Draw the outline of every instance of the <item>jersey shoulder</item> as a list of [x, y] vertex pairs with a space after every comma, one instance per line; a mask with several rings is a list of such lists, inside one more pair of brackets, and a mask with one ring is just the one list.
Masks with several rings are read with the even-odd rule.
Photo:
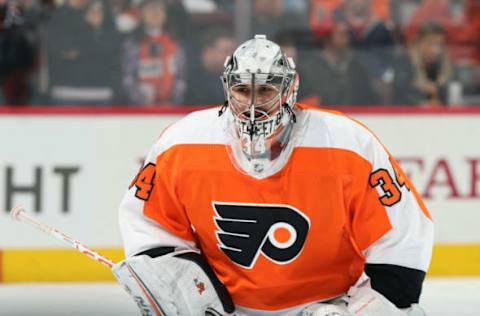
[[157, 155], [176, 145], [187, 144], [195, 145], [196, 144], [221, 144], [225, 143], [223, 121], [218, 115], [219, 108], [215, 107], [190, 113], [184, 117], [169, 126], [164, 130], [154, 146]]
[[298, 104], [299, 109], [305, 111], [306, 123], [308, 127], [302, 142], [302, 146], [309, 147], [329, 148], [352, 151], [359, 155], [368, 161], [372, 163], [376, 150], [382, 150], [382, 146], [375, 135], [362, 123], [339, 111], [329, 110], [303, 104]]

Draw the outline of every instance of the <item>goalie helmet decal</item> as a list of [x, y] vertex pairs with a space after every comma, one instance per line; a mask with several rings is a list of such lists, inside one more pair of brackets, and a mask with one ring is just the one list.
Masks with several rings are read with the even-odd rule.
[[261, 254], [270, 260], [278, 264], [286, 264], [294, 260], [300, 255], [307, 237], [310, 226], [310, 222], [307, 216], [293, 207], [288, 205], [250, 204], [243, 204], [212, 202], [216, 215], [214, 219], [217, 228], [216, 235], [219, 242], [219, 248], [235, 263], [245, 268], [252, 269]]

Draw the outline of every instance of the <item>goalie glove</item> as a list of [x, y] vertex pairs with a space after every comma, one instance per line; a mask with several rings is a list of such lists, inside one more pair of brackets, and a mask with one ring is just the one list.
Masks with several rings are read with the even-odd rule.
[[184, 315], [199, 316], [210, 315], [214, 316], [227, 315], [234, 315], [234, 305], [226, 289], [216, 276], [208, 264], [199, 253], [189, 250], [173, 252], [153, 258], [145, 254], [128, 258], [114, 266], [112, 271], [119, 282], [133, 298], [139, 307], [143, 315], [156, 316], [180, 316]]
[[358, 282], [350, 288], [347, 294], [328, 303], [316, 303], [306, 307], [303, 311], [302, 316], [425, 316], [424, 312], [417, 304], [413, 304], [409, 309], [399, 309], [387, 299], [383, 295], [371, 288], [370, 283], [370, 279], [363, 275]]
[[352, 315], [357, 316], [408, 316], [405, 312], [399, 309], [391, 302], [380, 293], [371, 288], [370, 279], [364, 274], [355, 285], [348, 290], [346, 298], [348, 309]]

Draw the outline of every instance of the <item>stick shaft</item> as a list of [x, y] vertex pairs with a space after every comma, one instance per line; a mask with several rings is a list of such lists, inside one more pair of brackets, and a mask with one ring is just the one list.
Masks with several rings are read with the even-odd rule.
[[41, 222], [27, 214], [24, 209], [17, 207], [11, 210], [12, 217], [16, 219], [32, 226], [54, 237], [87, 256], [108, 267], [111, 268], [115, 265], [115, 263], [87, 247], [78, 241], [69, 236], [62, 232], [46, 224]]

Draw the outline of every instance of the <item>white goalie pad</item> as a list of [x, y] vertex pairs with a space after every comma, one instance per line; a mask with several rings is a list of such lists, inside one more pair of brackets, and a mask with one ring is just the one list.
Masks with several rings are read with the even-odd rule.
[[182, 252], [175, 252], [154, 258], [144, 255], [130, 257], [114, 266], [113, 272], [118, 281], [133, 298], [144, 315], [155, 316], [176, 316], [189, 315], [193, 316], [218, 315], [235, 315], [226, 311], [216, 289], [209, 277], [199, 264], [191, 260], [175, 257], [179, 255], [193, 253], [191, 250]]

